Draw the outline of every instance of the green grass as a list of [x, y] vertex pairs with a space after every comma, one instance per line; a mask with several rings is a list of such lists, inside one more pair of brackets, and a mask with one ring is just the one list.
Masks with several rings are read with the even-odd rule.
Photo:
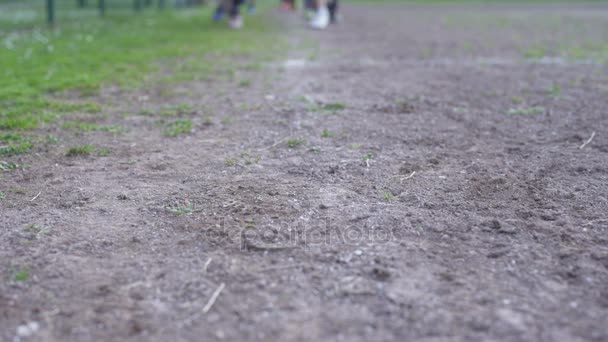
[[12, 156], [16, 155], [21, 154], [30, 150], [32, 146], [31, 141], [22, 135], [15, 133], [0, 133], [0, 156]]
[[382, 194], [384, 199], [385, 199], [385, 201], [390, 203], [392, 200], [393, 196], [392, 192], [388, 191], [384, 191]]
[[111, 154], [111, 150], [107, 148], [102, 148], [97, 151], [97, 155], [101, 157], [109, 156]]
[[194, 209], [193, 204], [189, 203], [190, 204], [178, 204], [174, 206], [170, 206], [166, 207], [166, 210], [177, 216], [189, 215], [193, 213]]
[[250, 80], [241, 80], [238, 85], [240, 87], [247, 88], [245, 87], [250, 87], [252, 83]]
[[16, 282], [24, 282], [28, 280], [30, 276], [30, 273], [28, 269], [26, 268], [20, 268], [19, 270], [15, 270], [13, 276], [13, 280]]
[[4, 192], [0, 191], [0, 201], [2, 201], [6, 196]]
[[329, 129], [324, 129], [322, 132], [321, 137], [324, 138], [331, 138], [335, 136], [335, 133], [328, 130]]
[[[0, 49], [0, 134], [20, 132], [54, 124], [64, 114], [76, 112], [98, 113], [102, 108], [92, 100], [83, 104], [69, 103], [61, 99], [66, 90], [81, 98], [96, 94], [102, 87], [112, 85], [128, 90], [144, 87], [148, 84], [169, 83], [205, 78], [212, 73], [233, 66], [232, 57], [247, 57], [256, 64], [276, 58], [282, 42], [276, 39], [276, 23], [263, 16], [247, 16], [247, 29], [239, 31], [230, 31], [225, 23], [213, 23], [210, 18], [212, 6], [182, 10], [149, 10], [136, 14], [129, 10], [116, 10], [110, 5], [106, 17], [101, 19], [93, 10], [77, 10], [73, 1], [58, 0], [58, 15], [62, 15], [53, 29], [44, 24], [42, 3], [24, 0], [14, 3], [0, 4]], [[0, 143], [0, 155], [13, 155], [29, 151], [33, 145], [25, 140], [3, 139]], [[105, 127], [93, 125], [66, 123], [66, 128], [84, 131], [104, 131], [118, 134], [122, 131], [117, 127]], [[193, 113], [191, 108], [181, 105], [163, 110], [162, 115], [173, 116]], [[269, 2], [258, 5], [263, 12], [272, 6]], [[22, 13], [31, 13], [23, 18]]]
[[170, 137], [175, 137], [180, 135], [187, 134], [191, 132], [193, 127], [192, 121], [188, 119], [180, 119], [167, 124], [164, 130], [164, 135]]
[[5, 161], [0, 161], [0, 171], [5, 172], [17, 169], [18, 167], [18, 165], [13, 162]]
[[367, 161], [372, 159], [376, 156], [372, 153], [368, 153], [364, 155], [363, 154], [362, 159], [363, 161]]
[[43, 226], [35, 224], [31, 224], [27, 226], [26, 225], [25, 231], [31, 233], [33, 236], [33, 238], [40, 239], [47, 235], [48, 235], [50, 228], [46, 226]]
[[509, 109], [508, 114], [514, 116], [529, 116], [541, 114], [545, 113], [545, 108], [541, 106], [533, 106], [531, 107], [523, 107], [513, 108]]
[[186, 104], [179, 104], [181, 105], [172, 106], [168, 106], [162, 109], [160, 113], [162, 116], [171, 117], [183, 115], [191, 115], [195, 113], [196, 112], [190, 105]]
[[106, 132], [114, 134], [121, 134], [127, 131], [126, 129], [120, 126], [116, 125], [100, 125], [95, 123], [91, 123], [79, 121], [66, 121], [62, 126], [63, 128], [82, 132]]
[[342, 103], [338, 102], [334, 103], [330, 103], [326, 104], [323, 106], [323, 110], [328, 111], [334, 113], [345, 109], [346, 107], [346, 105]]
[[70, 157], [81, 156], [86, 156], [91, 155], [94, 151], [95, 153], [95, 148], [94, 146], [89, 144], [84, 144], [86, 145], [81, 145], [72, 147], [67, 151], [66, 156]]
[[292, 149], [296, 148], [304, 144], [306, 140], [302, 139], [298, 139], [294, 138], [295, 139], [291, 139], [287, 140], [287, 146]]
[[546, 93], [552, 97], [556, 98], [560, 96], [561, 94], [561, 86], [558, 84], [553, 84], [552, 87], [546, 90]]

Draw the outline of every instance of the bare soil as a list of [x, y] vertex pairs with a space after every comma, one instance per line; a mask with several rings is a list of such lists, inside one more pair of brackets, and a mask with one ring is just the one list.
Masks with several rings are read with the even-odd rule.
[[[257, 341], [392, 341], [415, 340], [608, 341], [608, 67], [597, 62], [547, 58], [533, 61], [522, 58], [523, 52], [539, 43], [557, 47], [583, 39], [606, 39], [607, 7], [564, 6], [502, 7], [363, 7], [345, 6], [343, 22], [321, 33], [305, 30], [299, 17], [283, 21], [285, 35], [293, 48], [287, 59], [256, 70], [239, 60], [233, 73], [186, 84], [154, 86], [130, 94], [108, 87], [98, 98], [105, 110], [95, 121], [127, 127], [127, 133], [49, 131], [61, 137], [61, 143], [15, 160], [27, 168], [1, 174], [0, 187], [7, 195], [0, 203], [0, 340], [64, 341], [117, 340], [174, 341], [252, 340]], [[194, 121], [194, 132], [176, 137], [163, 136], [162, 124], [175, 118], [155, 113], [168, 104], [192, 107], [179, 115]], [[66, 157], [66, 148], [83, 142], [110, 149], [109, 156]], [[126, 115], [144, 108], [152, 110], [152, 115]]]

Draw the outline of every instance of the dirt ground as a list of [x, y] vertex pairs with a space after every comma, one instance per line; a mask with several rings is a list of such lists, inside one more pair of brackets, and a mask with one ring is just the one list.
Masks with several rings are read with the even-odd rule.
[[[2, 174], [0, 185], [7, 195], [0, 203], [0, 340], [88, 341], [92, 340], [191, 341], [236, 340], [269, 341], [399, 341], [408, 340], [607, 341], [608, 329], [608, 67], [592, 60], [524, 59], [525, 51], [539, 45], [561, 47], [581, 39], [607, 39], [608, 7], [562, 6], [504, 7], [362, 7], [346, 5], [343, 23], [320, 33], [304, 29], [298, 15], [284, 20], [284, 37], [293, 48], [288, 57], [257, 70], [242, 63], [233, 76], [124, 93], [110, 87], [97, 98], [103, 104], [102, 123], [126, 126], [126, 134], [49, 132], [61, 137], [60, 144], [17, 159], [28, 168]], [[160, 125], [166, 118], [153, 112], [168, 104], [189, 106], [181, 116], [194, 120], [192, 134], [164, 137]], [[107, 157], [66, 157], [66, 149], [76, 143], [90, 143], [111, 149]], [[127, 116], [144, 108], [153, 114]]]

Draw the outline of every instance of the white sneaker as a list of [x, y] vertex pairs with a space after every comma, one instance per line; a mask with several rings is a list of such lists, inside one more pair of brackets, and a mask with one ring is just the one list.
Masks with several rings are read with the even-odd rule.
[[242, 28], [244, 24], [242, 16], [238, 15], [238, 16], [231, 18], [230, 18], [229, 22], [229, 26], [233, 29], [240, 29]]
[[326, 7], [323, 7], [318, 9], [316, 14], [309, 24], [311, 28], [316, 29], [324, 29], [328, 26], [330, 22], [330, 18], [329, 11]]

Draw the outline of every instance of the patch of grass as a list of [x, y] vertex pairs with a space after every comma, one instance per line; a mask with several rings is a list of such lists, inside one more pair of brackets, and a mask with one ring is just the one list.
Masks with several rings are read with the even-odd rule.
[[300, 95], [295, 98], [296, 101], [304, 103], [311, 103], [313, 102], [311, 98], [303, 95]]
[[175, 137], [180, 135], [187, 134], [191, 132], [193, 127], [192, 121], [188, 119], [180, 119], [166, 125], [164, 131], [164, 135], [170, 137]]
[[32, 233], [34, 238], [39, 239], [41, 239], [43, 236], [47, 235], [50, 229], [48, 227], [35, 224], [29, 224], [25, 229], [27, 232]]
[[252, 84], [253, 83], [249, 80], [241, 80], [238, 85], [240, 87], [247, 88], [245, 87], [250, 87]]
[[523, 52], [524, 57], [530, 59], [541, 59], [547, 55], [547, 52], [545, 48], [541, 47], [533, 47], [528, 49]]
[[[127, 16], [121, 11], [109, 11], [104, 18], [86, 15], [74, 6], [62, 7], [60, 13], [69, 13], [60, 17], [59, 29], [51, 30], [44, 22], [42, 8], [37, 6], [34, 11], [36, 15], [28, 19], [12, 20], [20, 14], [12, 12], [3, 5], [0, 26], [4, 45], [0, 58], [2, 73], [0, 80], [0, 128], [29, 129], [37, 127], [45, 113], [51, 109], [44, 104], [44, 96], [50, 92], [77, 90], [82, 95], [93, 94], [110, 81], [124, 88], [142, 87], [145, 76], [160, 69], [159, 61], [168, 61], [192, 56], [200, 63], [201, 57], [210, 53], [222, 56], [249, 55], [253, 54], [269, 57], [280, 52], [272, 42], [276, 40], [274, 23], [261, 16], [249, 18], [247, 30], [233, 32], [221, 25], [216, 25], [209, 19], [211, 8], [173, 11], [145, 11], [136, 16], [131, 13]], [[173, 63], [172, 68], [178, 71], [182, 63]], [[184, 72], [192, 75], [200, 71], [188, 69]]]
[[242, 68], [243, 70], [254, 71], [259, 71], [263, 69], [263, 65], [260, 63], [248, 63], [250, 64], [243, 65]]
[[[49, 99], [56, 94], [63, 95], [65, 91], [74, 91], [78, 98], [95, 94], [106, 85], [115, 85], [124, 90], [141, 88], [151, 84], [201, 79], [223, 68], [219, 63], [209, 63], [209, 59], [227, 61], [234, 56], [256, 58], [257, 66], [248, 66], [253, 70], [268, 60], [280, 55], [284, 42], [276, 36], [276, 24], [260, 15], [248, 18], [247, 29], [237, 33], [210, 21], [211, 8], [157, 11], [144, 11], [137, 15], [114, 8], [102, 18], [90, 11], [79, 9], [73, 4], [58, 0], [60, 8], [57, 26], [51, 28], [45, 23], [43, 6], [34, 6], [28, 1], [0, 5], [0, 107], [0, 133], [21, 133], [25, 130], [32, 130], [56, 121], [66, 113], [98, 113], [103, 109], [98, 102], [71, 103], [66, 100]], [[30, 151], [32, 144], [27, 140], [0, 141], [0, 156], [10, 156]], [[74, 130], [107, 132], [115, 134], [123, 133], [124, 129], [117, 126], [82, 125], [68, 124]], [[173, 116], [192, 113], [191, 109], [181, 105], [163, 114]], [[272, 8], [270, 4], [259, 4], [262, 11]], [[31, 133], [31, 141], [44, 143], [43, 137], [36, 140]], [[57, 139], [47, 139], [47, 144], [57, 143]], [[23, 9], [32, 16], [23, 17]]]
[[361, 144], [353, 143], [355, 144], [351, 144], [349, 147], [350, 149], [357, 150], [361, 149], [362, 145], [361, 147]]
[[374, 158], [376, 156], [372, 153], [368, 153], [364, 155], [363, 154], [362, 159], [364, 161], [368, 161]]
[[321, 153], [321, 149], [318, 147], [313, 147], [309, 149], [309, 152], [317, 154]]
[[418, 57], [423, 60], [430, 59], [433, 57], [434, 53], [434, 51], [432, 47], [422, 47], [418, 52]]
[[561, 86], [558, 84], [553, 84], [550, 88], [546, 90], [546, 93], [550, 96], [556, 98], [560, 96], [561, 94]]
[[[62, 114], [81, 111], [80, 112], [96, 113], [100, 111], [99, 105], [90, 103], [74, 104], [48, 100], [41, 97], [28, 97], [3, 98], [2, 85], [3, 79], [0, 78], [0, 129], [11, 130], [24, 130], [35, 129], [41, 124], [55, 121]], [[3, 55], [0, 55], [0, 66], [2, 59]]]
[[166, 207], [166, 210], [173, 214], [177, 216], [189, 215], [193, 213], [194, 209], [193, 208], [193, 204], [189, 203], [185, 204], [177, 204], [173, 206], [170, 206]]
[[9, 156], [18, 155], [29, 151], [32, 147], [31, 141], [22, 135], [15, 133], [0, 133], [0, 156]]
[[287, 139], [287, 144], [288, 148], [292, 148], [293, 149], [297, 148], [305, 143], [305, 139], [293, 138], [288, 140]]
[[382, 194], [384, 199], [385, 199], [386, 202], [391, 202], [392, 200], [393, 194], [389, 191], [384, 191]]
[[162, 109], [160, 113], [163, 116], [167, 117], [171, 117], [183, 115], [191, 115], [195, 113], [196, 112], [193, 107], [187, 104], [178, 104], [180, 105], [173, 106], [169, 106]]
[[14, 271], [13, 276], [13, 281], [18, 282], [24, 282], [28, 280], [30, 276], [30, 272], [28, 268], [21, 268], [19, 269]]
[[512, 96], [511, 98], [511, 102], [514, 104], [521, 104], [525, 101], [523, 97], [519, 96]]
[[[346, 105], [342, 103], [338, 102], [334, 103], [330, 103], [322, 105], [312, 105], [308, 106], [307, 110], [311, 112], [324, 112], [327, 114], [335, 114], [340, 111], [345, 109]], [[310, 100], [306, 102], [310, 103]]]
[[74, 130], [84, 132], [94, 132], [92, 131], [101, 132], [106, 132], [114, 134], [121, 134], [127, 131], [124, 127], [117, 125], [99, 125], [95, 123], [82, 122], [78, 121], [68, 121], [61, 126], [66, 129]]
[[257, 164], [261, 161], [261, 156], [257, 156], [253, 155], [248, 152], [242, 152], [239, 156], [239, 158], [227, 158], [225, 161], [225, 165], [231, 167], [237, 165], [244, 166], [248, 165]]
[[6, 196], [4, 192], [0, 191], [0, 201], [2, 201]]
[[59, 143], [60, 141], [60, 140], [57, 136], [50, 134], [49, 133], [46, 137], [46, 143], [50, 145], [54, 145]]
[[310, 112], [317, 112], [322, 111], [322, 106], [315, 105], [311, 105], [307, 107], [306, 110]]
[[227, 125], [231, 124], [235, 121], [234, 120], [231, 116], [227, 116], [225, 117], [221, 120], [221, 122], [222, 124]]
[[202, 119], [203, 119], [203, 124], [207, 126], [213, 125], [213, 116], [209, 115], [204, 115]]
[[8, 190], [15, 194], [22, 195], [24, 195], [28, 192], [25, 189], [21, 188], [12, 188]]
[[261, 156], [254, 156], [247, 152], [242, 152], [240, 155], [240, 156], [243, 161], [245, 165], [257, 164], [261, 160]]
[[14, 162], [0, 161], [0, 171], [5, 172], [6, 172], [17, 169], [18, 167], [19, 166], [15, 163]]
[[326, 129], [325, 128], [322, 132], [321, 137], [324, 138], [333, 138], [335, 135], [336, 134]]
[[109, 156], [111, 153], [111, 151], [107, 148], [102, 148], [97, 151], [97, 155], [101, 157]]
[[346, 109], [346, 105], [343, 103], [338, 102], [334, 103], [330, 103], [326, 104], [322, 107], [323, 110], [335, 113], [342, 110]]
[[138, 112], [137, 113], [138, 115], [147, 116], [152, 116], [156, 113], [150, 109], [142, 109]]
[[509, 109], [508, 114], [514, 116], [528, 116], [541, 114], [546, 112], [545, 108], [541, 106], [533, 106], [531, 107], [523, 107], [513, 108]]
[[70, 157], [81, 156], [88, 156], [92, 154], [95, 150], [94, 146], [90, 144], [86, 144], [84, 145], [80, 145], [72, 147], [67, 151], [66, 156]]

